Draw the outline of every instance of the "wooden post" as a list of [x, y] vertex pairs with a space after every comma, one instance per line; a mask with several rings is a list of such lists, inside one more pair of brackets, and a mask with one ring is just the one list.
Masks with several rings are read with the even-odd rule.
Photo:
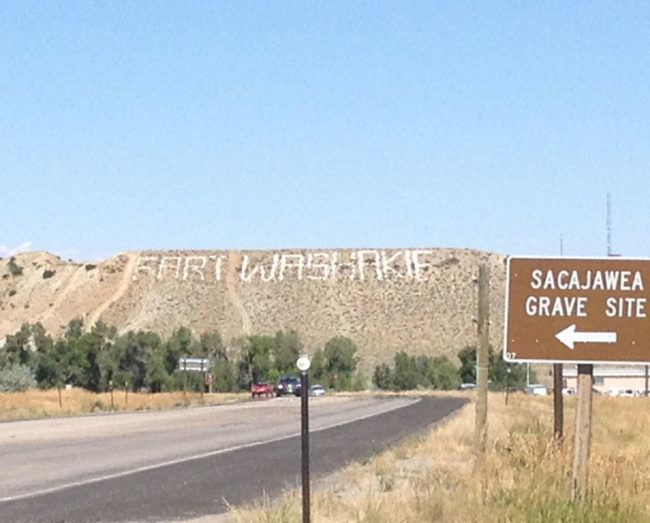
[[563, 378], [562, 373], [563, 365], [560, 363], [553, 364], [554, 396], [554, 436], [557, 442], [561, 442], [563, 439], [563, 398], [562, 394], [563, 384]]
[[199, 385], [200, 391], [200, 396], [201, 402], [203, 402], [204, 388], [205, 377], [205, 373], [203, 367], [203, 359], [201, 359], [200, 368], [201, 376]]
[[109, 386], [111, 402], [111, 412], [115, 411], [114, 410], [114, 402], [113, 385], [113, 381], [111, 380], [109, 380]]
[[572, 500], [584, 504], [587, 495], [588, 463], [590, 446], [592, 406], [593, 365], [578, 364], [578, 384], [576, 407], [575, 433], [573, 463], [572, 486]]
[[186, 393], [187, 391], [187, 361], [185, 357], [184, 364], [184, 368], [183, 377], [184, 375], [183, 384], [183, 401], [184, 405], [187, 405]]
[[478, 339], [477, 370], [476, 374], [477, 378], [477, 395], [475, 425], [475, 447], [477, 452], [482, 453], [485, 451], [485, 447], [487, 434], [487, 412], [488, 408], [487, 396], [489, 353], [489, 266], [482, 263], [479, 267], [478, 294]]

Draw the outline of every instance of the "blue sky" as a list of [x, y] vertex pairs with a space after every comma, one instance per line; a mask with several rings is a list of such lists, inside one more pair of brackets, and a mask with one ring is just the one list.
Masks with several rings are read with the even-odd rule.
[[650, 257], [650, 4], [646, 2], [281, 1], [29, 2], [0, 0], [0, 175], [4, 195], [0, 221], [0, 256], [22, 249], [45, 250], [76, 260], [99, 259], [131, 249], [248, 249], [378, 247], [469, 247], [508, 254], [557, 255], [562, 237], [565, 255], [606, 255], [606, 197], [612, 195], [612, 250], [626, 256]]

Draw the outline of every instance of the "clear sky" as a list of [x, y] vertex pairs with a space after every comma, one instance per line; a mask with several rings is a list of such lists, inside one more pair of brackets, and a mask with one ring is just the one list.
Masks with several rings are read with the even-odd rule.
[[311, 1], [40, 1], [0, 0], [0, 177], [3, 193], [0, 215], [0, 257], [20, 249], [45, 250], [76, 260], [102, 259], [127, 249], [260, 249], [338, 247], [470, 247], [508, 254], [558, 255], [562, 237], [565, 255], [606, 255], [607, 192], [612, 194], [612, 251], [627, 256], [650, 257], [650, 3], [645, 1]]

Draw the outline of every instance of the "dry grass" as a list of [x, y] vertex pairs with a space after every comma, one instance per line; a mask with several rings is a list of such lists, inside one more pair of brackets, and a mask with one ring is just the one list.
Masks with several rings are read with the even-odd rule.
[[[588, 500], [584, 505], [572, 504], [570, 495], [572, 450], [573, 400], [565, 400], [565, 444], [559, 445], [552, 441], [552, 398], [512, 394], [507, 408], [502, 395], [494, 394], [489, 399], [489, 432], [487, 450], [483, 460], [476, 460], [473, 450], [474, 404], [468, 405], [455, 417], [426, 435], [413, 439], [380, 454], [365, 464], [353, 464], [321, 485], [312, 495], [312, 518], [314, 522], [404, 523], [429, 521], [456, 522], [650, 522], [650, 501], [647, 496], [650, 482], [650, 399], [595, 397]], [[280, 523], [301, 521], [301, 502], [299, 493], [291, 492], [276, 501], [265, 500], [251, 507], [232, 510], [226, 519], [243, 523]]]
[[204, 394], [203, 398], [197, 393], [187, 393], [184, 399], [182, 392], [160, 393], [155, 394], [126, 392], [122, 390], [114, 391], [112, 399], [110, 393], [94, 393], [81, 389], [61, 389], [61, 407], [59, 403], [59, 393], [56, 388], [49, 390], [31, 390], [15, 393], [0, 393], [0, 420], [10, 420], [80, 414], [101, 411], [148, 410], [168, 408], [185, 405], [214, 404], [227, 402], [249, 397], [248, 393], [236, 394]]

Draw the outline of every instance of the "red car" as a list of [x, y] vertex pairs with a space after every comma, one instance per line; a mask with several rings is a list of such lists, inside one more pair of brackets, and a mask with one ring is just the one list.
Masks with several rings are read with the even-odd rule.
[[273, 387], [269, 383], [265, 382], [259, 382], [253, 384], [251, 388], [251, 392], [253, 400], [257, 396], [261, 397], [264, 395], [268, 397], [273, 396], [274, 392]]

